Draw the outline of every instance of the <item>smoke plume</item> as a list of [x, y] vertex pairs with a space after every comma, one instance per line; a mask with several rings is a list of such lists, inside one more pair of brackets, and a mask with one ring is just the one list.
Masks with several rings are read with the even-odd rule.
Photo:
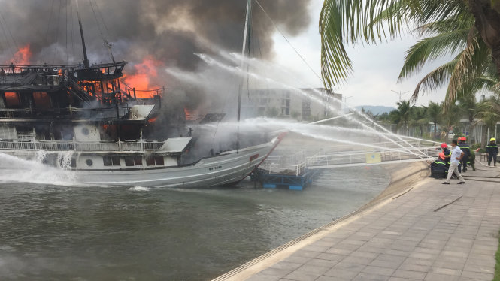
[[[32, 0], [22, 1], [0, 0], [1, 12], [4, 19], [0, 31], [0, 63], [7, 62], [14, 52], [29, 43], [33, 54], [31, 63], [63, 64], [81, 62], [82, 54], [76, 11], [78, 10], [82, 19], [89, 57], [92, 63], [106, 62], [110, 60], [109, 52], [103, 40], [112, 44], [112, 49], [116, 60], [126, 60], [133, 64], [140, 63], [145, 57], [150, 56], [168, 66], [174, 66], [184, 70], [194, 70], [200, 60], [193, 53], [209, 52], [211, 44], [229, 51], [241, 50], [246, 0], [152, 0], [148, 1], [126, 0], [50, 0], [44, 1]], [[260, 0], [262, 5], [270, 16], [282, 30], [292, 36], [300, 33], [310, 23], [309, 10], [309, 0]], [[258, 54], [265, 58], [272, 57], [274, 27], [257, 5], [254, 4], [252, 46]], [[134, 71], [131, 66], [127, 71]]]

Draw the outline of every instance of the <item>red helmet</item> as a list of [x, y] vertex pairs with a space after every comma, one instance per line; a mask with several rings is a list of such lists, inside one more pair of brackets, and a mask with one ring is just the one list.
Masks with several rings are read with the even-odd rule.
[[446, 143], [443, 143], [441, 144], [441, 148], [444, 148], [442, 149], [447, 148], [447, 144]]
[[466, 139], [466, 137], [459, 137], [458, 140], [461, 141], [465, 141]]

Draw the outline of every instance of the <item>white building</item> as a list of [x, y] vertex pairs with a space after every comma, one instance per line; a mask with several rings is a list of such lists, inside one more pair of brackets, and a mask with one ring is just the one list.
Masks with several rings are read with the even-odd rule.
[[242, 114], [244, 118], [252, 118], [262, 116], [278, 118], [290, 118], [302, 121], [317, 121], [340, 115], [342, 107], [341, 105], [342, 95], [333, 93], [324, 89], [305, 89], [302, 91], [315, 98], [308, 97], [296, 91], [284, 89], [251, 89], [248, 95], [242, 96]]

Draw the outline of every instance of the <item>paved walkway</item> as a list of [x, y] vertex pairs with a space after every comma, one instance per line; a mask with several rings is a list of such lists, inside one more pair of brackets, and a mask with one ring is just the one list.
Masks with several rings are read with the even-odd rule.
[[495, 263], [494, 256], [498, 246], [497, 234], [500, 228], [500, 169], [478, 165], [478, 172], [467, 171], [466, 185], [458, 185], [456, 180], [450, 185], [441, 185], [441, 181], [430, 179], [417, 188], [365, 213], [349, 223], [324, 235], [319, 240], [299, 249], [284, 259], [273, 264], [266, 264], [261, 271], [247, 279], [253, 281], [269, 281], [314, 280], [318, 281], [337, 280], [484, 280], [492, 281]]

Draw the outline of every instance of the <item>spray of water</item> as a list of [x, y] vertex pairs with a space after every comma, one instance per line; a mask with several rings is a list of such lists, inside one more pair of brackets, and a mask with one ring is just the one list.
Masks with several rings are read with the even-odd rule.
[[[319, 104], [325, 106], [332, 111], [339, 111], [335, 107], [314, 95], [309, 94], [301, 89], [296, 88], [284, 83], [279, 82], [267, 77], [263, 77], [255, 73], [242, 69], [238, 67], [228, 65], [208, 55], [204, 54], [195, 54], [201, 59], [210, 65], [215, 66], [231, 73], [235, 73], [239, 75], [247, 75], [253, 78], [270, 84], [274, 84], [286, 89], [290, 90], [294, 93], [300, 94], [302, 96], [306, 97]], [[393, 139], [358, 120], [351, 117], [347, 117], [352, 121], [362, 126], [363, 128], [377, 132], [378, 135], [384, 138], [405, 150], [409, 153], [414, 153], [407, 147], [410, 146], [412, 147], [408, 142], [406, 147]], [[426, 154], [419, 150], [419, 157], [424, 158]], [[332, 98], [328, 94], [322, 93], [325, 97]], [[399, 137], [398, 138], [404, 142], [404, 140]]]
[[[425, 158], [426, 154], [416, 148], [410, 143], [400, 136], [392, 132], [379, 124], [369, 116], [362, 112], [352, 107], [350, 107], [341, 100], [334, 96], [328, 94], [313, 87], [311, 87], [313, 92], [324, 99], [326, 101], [333, 101], [347, 108], [352, 112], [355, 112], [357, 115], [362, 117], [378, 128], [385, 132], [387, 137], [391, 137], [397, 139], [406, 145], [406, 147], [410, 147], [419, 151]], [[220, 53], [221, 57], [222, 57], [236, 63], [243, 61], [245, 62], [245, 64], [259, 70], [264, 69], [264, 72], [270, 72], [275, 68], [272, 64], [258, 59], [245, 57], [240, 54], [234, 53], [229, 53], [221, 51]], [[353, 117], [349, 120], [356, 122], [365, 128], [371, 130], [375, 129], [359, 121]], [[283, 72], [283, 77], [297, 77], [280, 69], [280, 72]], [[405, 148], [404, 145], [400, 147]]]
[[[53, 168], [42, 164], [47, 154], [45, 151], [38, 151], [34, 160], [32, 161], [26, 160], [13, 156], [2, 153], [0, 153], [0, 182], [5, 183], [21, 182], [26, 183], [54, 185], [69, 186], [76, 184], [74, 174], [69, 171], [62, 169]], [[69, 167], [71, 163], [71, 155], [68, 156], [66, 153], [58, 156], [58, 162]]]
[[392, 151], [406, 154], [410, 154], [419, 157], [421, 156], [417, 151], [397, 149], [393, 147], [385, 147], [378, 143], [366, 143], [358, 142], [341, 137], [346, 135], [347, 133], [353, 136], [361, 137], [364, 136], [374, 137], [380, 134], [372, 131], [337, 126], [323, 125], [319, 125], [286, 121], [266, 118], [257, 118], [255, 119], [247, 119], [240, 123], [234, 122], [226, 122], [218, 125], [210, 124], [200, 125], [204, 127], [221, 130], [234, 130], [239, 127], [243, 131], [255, 131], [256, 128], [264, 128], [274, 130], [281, 130], [285, 129], [288, 131], [294, 132], [304, 136], [311, 137], [322, 140], [350, 145], [354, 147], [363, 147], [386, 151]]

